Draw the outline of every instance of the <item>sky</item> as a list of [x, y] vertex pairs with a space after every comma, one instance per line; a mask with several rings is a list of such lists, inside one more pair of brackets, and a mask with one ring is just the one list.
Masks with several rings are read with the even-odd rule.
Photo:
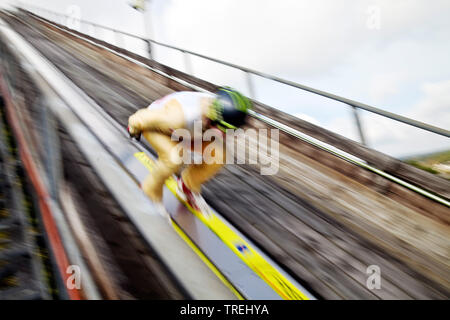
[[[22, 3], [48, 9], [56, 12], [78, 14], [83, 19], [142, 36], [147, 35], [159, 41], [290, 80], [444, 128], [450, 129], [450, 24], [450, 1], [446, 0], [315, 0], [150, 0], [144, 14], [129, 7], [130, 0], [23, 0]], [[358, 136], [351, 109], [347, 105], [253, 76], [255, 99], [355, 140]], [[363, 111], [361, 117], [365, 135], [369, 146], [397, 157], [450, 149], [450, 139], [407, 126]], [[189, 57], [194, 75], [221, 85], [229, 85], [249, 94], [244, 72]], [[155, 59], [184, 71], [184, 58], [181, 54], [157, 47], [155, 51]], [[97, 36], [109, 41], [118, 41], [129, 49], [145, 52], [144, 46], [126, 39], [117, 39], [111, 34], [97, 32]], [[18, 2], [0, 0], [0, 4]], [[81, 32], [93, 32], [86, 28]]]

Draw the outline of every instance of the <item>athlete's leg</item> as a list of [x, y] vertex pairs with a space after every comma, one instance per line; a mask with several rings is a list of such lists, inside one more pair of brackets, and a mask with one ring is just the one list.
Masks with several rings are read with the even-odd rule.
[[[219, 144], [217, 148], [214, 148], [212, 155], [215, 161], [212, 163], [207, 163], [203, 162], [200, 164], [194, 164], [190, 165], [184, 169], [181, 175], [183, 181], [187, 188], [189, 188], [191, 191], [199, 193], [201, 189], [201, 185], [216, 175], [224, 165], [226, 160], [226, 148]], [[210, 144], [204, 142], [202, 146], [203, 151]]]
[[178, 142], [171, 140], [170, 136], [158, 132], [144, 131], [142, 134], [152, 146], [158, 154], [158, 160], [155, 166], [155, 170], [149, 174], [142, 184], [142, 188], [152, 201], [159, 202], [162, 200], [162, 196], [163, 186], [166, 179], [179, 170], [182, 164], [177, 161], [175, 152]]

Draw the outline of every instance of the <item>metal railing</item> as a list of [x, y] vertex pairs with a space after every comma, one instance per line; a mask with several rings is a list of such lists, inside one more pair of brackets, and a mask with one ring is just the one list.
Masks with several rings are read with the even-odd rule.
[[362, 144], [367, 145], [367, 140], [363, 125], [360, 118], [359, 110], [364, 110], [381, 116], [387, 118], [439, 135], [446, 137], [450, 137], [450, 131], [445, 129], [390, 112], [356, 101], [313, 88], [265, 73], [231, 63], [210, 57], [188, 50], [170, 45], [151, 39], [146, 38], [88, 21], [72, 17], [45, 9], [32, 6], [26, 5], [26, 9], [41, 16], [70, 28], [68, 21], [77, 20], [80, 26], [85, 25], [90, 26], [93, 33], [92, 37], [95, 37], [96, 28], [113, 32], [115, 41], [111, 44], [127, 49], [119, 40], [119, 35], [123, 37], [129, 37], [143, 42], [147, 45], [147, 50], [146, 54], [148, 58], [154, 59], [153, 50], [154, 46], [159, 46], [180, 52], [184, 55], [184, 64], [186, 73], [194, 75], [191, 62], [190, 56], [196, 57], [238, 70], [242, 71], [245, 75], [249, 97], [257, 101], [253, 77], [256, 76], [266, 79], [305, 91], [336, 101], [343, 103], [352, 108], [352, 112], [355, 124]]

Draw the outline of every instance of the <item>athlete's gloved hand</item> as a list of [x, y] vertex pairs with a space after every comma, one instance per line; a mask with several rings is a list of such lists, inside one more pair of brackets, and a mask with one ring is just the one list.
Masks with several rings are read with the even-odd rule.
[[132, 129], [134, 128], [129, 126], [128, 125], [127, 130], [130, 136], [130, 138], [134, 138], [139, 141], [141, 136], [141, 132], [134, 129]]
[[135, 127], [137, 127], [137, 126], [136, 120], [134, 116], [135, 115], [133, 115], [129, 117], [127, 130], [131, 138], [134, 138], [139, 141], [141, 136], [141, 131]]

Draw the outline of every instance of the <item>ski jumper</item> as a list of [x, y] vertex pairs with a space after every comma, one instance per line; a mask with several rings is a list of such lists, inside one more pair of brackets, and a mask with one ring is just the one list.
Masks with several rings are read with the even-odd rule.
[[[155, 170], [146, 178], [142, 184], [142, 188], [152, 201], [160, 202], [162, 199], [162, 191], [165, 180], [173, 174], [179, 171], [184, 163], [179, 163], [175, 157], [176, 153], [174, 149], [180, 143], [171, 139], [173, 131], [177, 129], [186, 129], [193, 135], [194, 123], [202, 120], [202, 105], [215, 98], [213, 94], [194, 92], [177, 92], [168, 95], [154, 102], [144, 109], [138, 111], [130, 117], [129, 121], [132, 126], [138, 130], [142, 131], [142, 134], [158, 154], [158, 160], [156, 163]], [[224, 148], [215, 148], [214, 150], [216, 159], [221, 159], [217, 162], [213, 163], [190, 164], [182, 171], [181, 176], [186, 186], [194, 192], [200, 192], [201, 185], [210, 179], [221, 169], [225, 162], [226, 153]], [[202, 141], [202, 152], [212, 142]]]

